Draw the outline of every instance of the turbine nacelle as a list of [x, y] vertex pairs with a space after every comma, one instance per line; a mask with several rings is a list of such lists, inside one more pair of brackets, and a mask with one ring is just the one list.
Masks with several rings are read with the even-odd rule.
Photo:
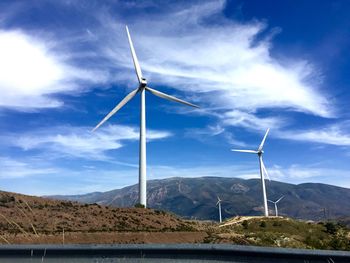
[[143, 77], [141, 77], [140, 82], [140, 88], [143, 88], [147, 86], [147, 80]]

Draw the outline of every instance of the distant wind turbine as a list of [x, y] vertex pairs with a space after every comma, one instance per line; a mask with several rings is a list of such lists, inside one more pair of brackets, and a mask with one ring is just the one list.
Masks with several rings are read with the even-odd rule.
[[273, 201], [269, 200], [268, 201], [274, 204], [275, 208], [275, 215], [277, 218], [278, 214], [277, 203], [281, 201], [284, 197], [283, 195], [282, 197], [280, 197], [277, 201]]
[[250, 153], [257, 154], [259, 159], [259, 163], [261, 180], [263, 196], [264, 208], [264, 213], [267, 218], [269, 216], [268, 211], [267, 200], [265, 182], [265, 175], [269, 180], [269, 178], [265, 165], [264, 165], [262, 157], [263, 153], [264, 153], [263, 148], [265, 141], [270, 129], [267, 129], [267, 130], [260, 145], [257, 150], [240, 150], [232, 149], [232, 151], [239, 152]]
[[222, 200], [218, 197], [220, 196], [217, 196], [218, 202], [217, 200], [216, 206], [218, 206], [219, 210], [219, 220], [221, 224], [222, 222], [222, 217], [221, 208], [221, 204]]
[[138, 61], [131, 37], [127, 25], [126, 30], [130, 47], [132, 57], [136, 74], [139, 84], [138, 88], [137, 88], [131, 92], [118, 104], [116, 106], [93, 130], [94, 131], [100, 127], [104, 123], [119, 110], [138, 93], [140, 93], [141, 97], [140, 131], [139, 158], [139, 203], [146, 207], [146, 142], [146, 129], [145, 106], [145, 90], [151, 93], [154, 95], [168, 100], [173, 101], [194, 107], [199, 108], [198, 106], [172, 96], [166, 94], [151, 88], [147, 86], [147, 82], [142, 73], [141, 68]]

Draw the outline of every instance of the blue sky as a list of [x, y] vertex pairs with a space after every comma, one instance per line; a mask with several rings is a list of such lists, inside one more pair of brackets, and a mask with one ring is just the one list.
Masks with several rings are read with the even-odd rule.
[[129, 27], [143, 72], [151, 87], [199, 105], [201, 109], [195, 109], [161, 99], [150, 94], [146, 96], [148, 142], [147, 146], [148, 180], [178, 176], [192, 177], [214, 176], [258, 178], [258, 164], [256, 156], [230, 152], [231, 148], [257, 148], [267, 128], [272, 128], [266, 142], [264, 160], [272, 180], [294, 183], [317, 182], [350, 187], [349, 163], [350, 155], [349, 87], [350, 51], [350, 21], [348, 17], [350, 5], [347, 1], [196, 1], [29, 1], [2, 1], [0, 6], [0, 189], [36, 195], [59, 194], [74, 194], [115, 189], [138, 182], [138, 151], [139, 97], [135, 98], [95, 133], [89, 132], [124, 96], [138, 85], [133, 66], [124, 25]]

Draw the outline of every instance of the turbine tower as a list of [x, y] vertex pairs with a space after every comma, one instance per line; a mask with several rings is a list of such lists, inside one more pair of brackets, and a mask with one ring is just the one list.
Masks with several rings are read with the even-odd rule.
[[264, 154], [263, 148], [265, 141], [270, 129], [267, 129], [267, 130], [260, 145], [257, 150], [240, 150], [232, 149], [232, 151], [239, 152], [250, 153], [257, 154], [259, 159], [260, 174], [262, 187], [263, 196], [264, 208], [264, 213], [267, 218], [269, 216], [268, 211], [267, 198], [266, 194], [265, 179], [265, 175], [269, 180], [269, 177], [265, 166], [262, 158], [263, 152]]
[[127, 25], [126, 30], [129, 43], [134, 66], [136, 74], [139, 84], [138, 88], [129, 93], [123, 100], [119, 102], [112, 111], [105, 116], [105, 118], [92, 130], [94, 131], [97, 129], [111, 117], [119, 110], [139, 92], [141, 97], [140, 128], [139, 157], [139, 203], [145, 207], [146, 207], [146, 141], [146, 116], [145, 109], [145, 92], [147, 91], [158, 97], [190, 106], [194, 107], [199, 108], [199, 107], [193, 104], [189, 103], [185, 101], [158, 91], [147, 86], [147, 82], [142, 73], [136, 54], [130, 34]]
[[278, 214], [277, 203], [281, 201], [284, 197], [283, 195], [282, 197], [280, 197], [277, 201], [273, 201], [269, 200], [268, 201], [274, 204], [275, 208], [275, 215], [277, 218]]
[[219, 210], [219, 220], [221, 224], [222, 222], [222, 217], [221, 208], [221, 204], [222, 200], [218, 197], [220, 196], [217, 196], [218, 202], [217, 200], [216, 206], [218, 206]]

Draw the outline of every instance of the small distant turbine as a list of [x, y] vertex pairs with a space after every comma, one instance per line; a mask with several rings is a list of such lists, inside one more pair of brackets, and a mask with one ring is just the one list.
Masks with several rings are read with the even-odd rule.
[[268, 211], [267, 198], [266, 193], [265, 180], [265, 176], [270, 180], [265, 166], [263, 162], [262, 156], [264, 152], [263, 149], [263, 148], [265, 141], [270, 129], [267, 129], [267, 130], [259, 147], [257, 150], [240, 150], [232, 149], [232, 151], [239, 152], [250, 153], [257, 154], [259, 159], [259, 163], [261, 180], [263, 196], [264, 208], [264, 213], [267, 218], [269, 216]]
[[217, 200], [216, 206], [218, 206], [219, 210], [219, 220], [221, 224], [222, 222], [222, 217], [221, 208], [221, 204], [222, 200], [218, 197], [220, 196], [217, 196], [218, 202]]
[[278, 214], [277, 203], [281, 201], [284, 197], [283, 195], [282, 197], [280, 197], [277, 201], [273, 201], [269, 200], [268, 201], [274, 204], [275, 208], [275, 215], [277, 218]]
[[139, 203], [146, 207], [146, 135], [145, 96], [145, 92], [147, 91], [158, 97], [190, 106], [194, 107], [199, 108], [199, 107], [195, 105], [153, 89], [147, 86], [147, 82], [142, 73], [136, 54], [130, 34], [127, 25], [126, 30], [130, 47], [132, 57], [136, 74], [139, 84], [138, 88], [137, 88], [131, 92], [100, 122], [93, 130], [94, 131], [100, 127], [104, 123], [118, 111], [139, 92], [141, 96], [141, 103], [140, 126], [140, 134], [139, 157]]

